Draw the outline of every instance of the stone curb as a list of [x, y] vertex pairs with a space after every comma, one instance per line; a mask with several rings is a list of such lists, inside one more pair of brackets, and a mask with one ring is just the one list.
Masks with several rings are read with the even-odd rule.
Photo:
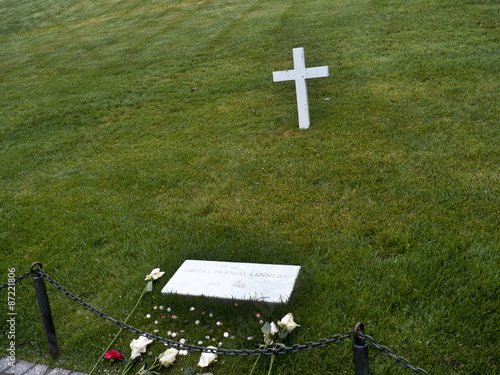
[[50, 368], [46, 365], [38, 364], [20, 360], [16, 360], [16, 361], [13, 367], [7, 357], [0, 357], [0, 375], [88, 375], [81, 372], [75, 372], [59, 368], [54, 369]]

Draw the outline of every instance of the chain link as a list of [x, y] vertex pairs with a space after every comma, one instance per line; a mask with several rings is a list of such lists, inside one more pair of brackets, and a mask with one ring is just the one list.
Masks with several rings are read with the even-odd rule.
[[408, 360], [403, 357], [395, 355], [391, 349], [386, 346], [377, 343], [375, 339], [368, 335], [363, 334], [359, 333], [359, 337], [363, 340], [369, 345], [374, 347], [379, 350], [382, 355], [389, 357], [393, 359], [402, 367], [406, 369], [411, 369], [416, 374], [424, 374], [429, 375], [426, 371], [421, 368], [412, 366]]
[[[16, 283], [26, 278], [34, 272], [30, 270], [31, 271], [26, 272], [22, 275], [18, 277], [14, 280], [14, 283]], [[7, 288], [10, 286], [12, 286], [13, 283], [10, 283], [8, 282], [0, 286], [0, 290]]]
[[[331, 344], [340, 344], [346, 339], [353, 339], [353, 332], [352, 330], [343, 335], [339, 334], [335, 335], [331, 338], [327, 338], [319, 339], [318, 342], [307, 342], [304, 344], [295, 344], [289, 347], [271, 347], [259, 349], [229, 349], [215, 348], [215, 349], [181, 343], [148, 333], [113, 318], [97, 309], [81, 299], [66, 289], [39, 268], [32, 269], [14, 280], [15, 284], [32, 274], [42, 277], [62, 293], [75, 302], [94, 314], [115, 324], [119, 327], [137, 335], [146, 337], [157, 342], [192, 351], [199, 352], [210, 352], [216, 354], [232, 356], [249, 356], [268, 355], [298, 352], [304, 350], [310, 350], [319, 347], [325, 347]], [[429, 374], [421, 368], [412, 366], [408, 360], [403, 357], [395, 355], [391, 349], [378, 343], [372, 337], [358, 332], [358, 337], [363, 341], [379, 350], [382, 355], [394, 359], [399, 365], [405, 369], [411, 369], [416, 374]], [[2, 290], [13, 283], [5, 283], [0, 289]]]

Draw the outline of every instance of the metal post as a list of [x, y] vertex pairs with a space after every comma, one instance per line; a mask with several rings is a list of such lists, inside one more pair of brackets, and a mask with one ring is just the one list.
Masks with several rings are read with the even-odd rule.
[[[44, 279], [40, 273], [35, 272], [33, 277], [36, 293], [37, 298], [42, 320], [45, 331], [50, 354], [53, 359], [57, 358], [59, 354], [59, 347], [52, 316]], [[40, 271], [42, 268], [42, 264], [37, 262], [30, 267], [33, 272], [33, 268], [36, 264], [40, 266]]]
[[355, 375], [370, 375], [369, 368], [368, 350], [368, 346], [365, 340], [361, 340], [358, 335], [358, 331], [363, 332], [364, 327], [362, 323], [358, 322], [354, 328], [353, 341], [353, 351], [355, 371]]

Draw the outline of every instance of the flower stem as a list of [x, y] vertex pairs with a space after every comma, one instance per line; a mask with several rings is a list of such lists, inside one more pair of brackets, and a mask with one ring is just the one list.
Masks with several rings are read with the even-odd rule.
[[[152, 366], [148, 368], [144, 373], [149, 374], [150, 372], [153, 373], [153, 370], [156, 370], [162, 367], [162, 364], [156, 360], [155, 361]], [[141, 374], [142, 374], [142, 372], [138, 372]]]
[[134, 363], [131, 362], [127, 363], [127, 364], [125, 368], [121, 374], [122, 375], [126, 375], [130, 370], [133, 366], [133, 364]]
[[268, 375], [272, 374], [271, 373], [271, 371], [272, 369], [275, 356], [273, 353], [271, 357], [270, 367], [268, 373]]
[[[97, 362], [89, 373], [89, 375], [92, 375], [93, 372], [104, 356], [108, 351], [113, 343], [115, 342], [117, 338], [120, 334], [124, 328], [120, 328], [118, 332], [105, 350], [103, 355], [99, 358]], [[138, 306], [139, 303], [146, 292], [147, 288], [147, 285], [142, 292], [132, 311], [129, 314], [124, 321], [124, 323], [128, 323], [127, 322], [130, 317], [135, 311]]]
[[253, 372], [257, 364], [257, 363], [259, 360], [261, 356], [262, 355], [259, 355], [256, 360], [253, 366], [249, 375], [252, 375]]

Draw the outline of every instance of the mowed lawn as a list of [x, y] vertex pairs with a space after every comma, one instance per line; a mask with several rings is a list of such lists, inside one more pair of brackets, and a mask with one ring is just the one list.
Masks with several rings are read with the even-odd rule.
[[[276, 321], [291, 311], [300, 326], [286, 339], [289, 346], [349, 332], [359, 320], [365, 324], [365, 333], [431, 374], [499, 374], [500, 194], [500, 4], [493, 0], [302, 0], [108, 0], [0, 0], [0, 284], [5, 283], [12, 268], [19, 277], [35, 262], [42, 262], [44, 271], [82, 299], [120, 321], [132, 311], [145, 285], [144, 276], [158, 266], [166, 273], [140, 303], [128, 323], [167, 338], [169, 330], [192, 343], [221, 344], [223, 348], [253, 349], [262, 337], [259, 320]], [[16, 284], [16, 358], [89, 372], [119, 329], [47, 286], [61, 351], [58, 361], [49, 356], [31, 279]], [[301, 265], [301, 271], [288, 305], [275, 305], [160, 295], [161, 288], [186, 259]], [[273, 365], [273, 374], [354, 374], [350, 339], [324, 348], [277, 356]], [[330, 77], [307, 80], [311, 125], [307, 131], [298, 128], [294, 82], [272, 82], [272, 71], [293, 69], [292, 48], [304, 47], [306, 67], [329, 65]], [[221, 374], [249, 373], [256, 358], [222, 356], [206, 372]], [[370, 365], [373, 374], [412, 373], [370, 347]], [[10, 345], [7, 290], [0, 291], [0, 356], [6, 356]], [[177, 374], [198, 362], [199, 354], [191, 353], [160, 373]], [[113, 347], [128, 357], [133, 333], [122, 332]], [[94, 373], [119, 373], [125, 365], [102, 362]], [[148, 363], [165, 348], [155, 342], [144, 357]], [[270, 358], [260, 358], [254, 373], [267, 373]]]

